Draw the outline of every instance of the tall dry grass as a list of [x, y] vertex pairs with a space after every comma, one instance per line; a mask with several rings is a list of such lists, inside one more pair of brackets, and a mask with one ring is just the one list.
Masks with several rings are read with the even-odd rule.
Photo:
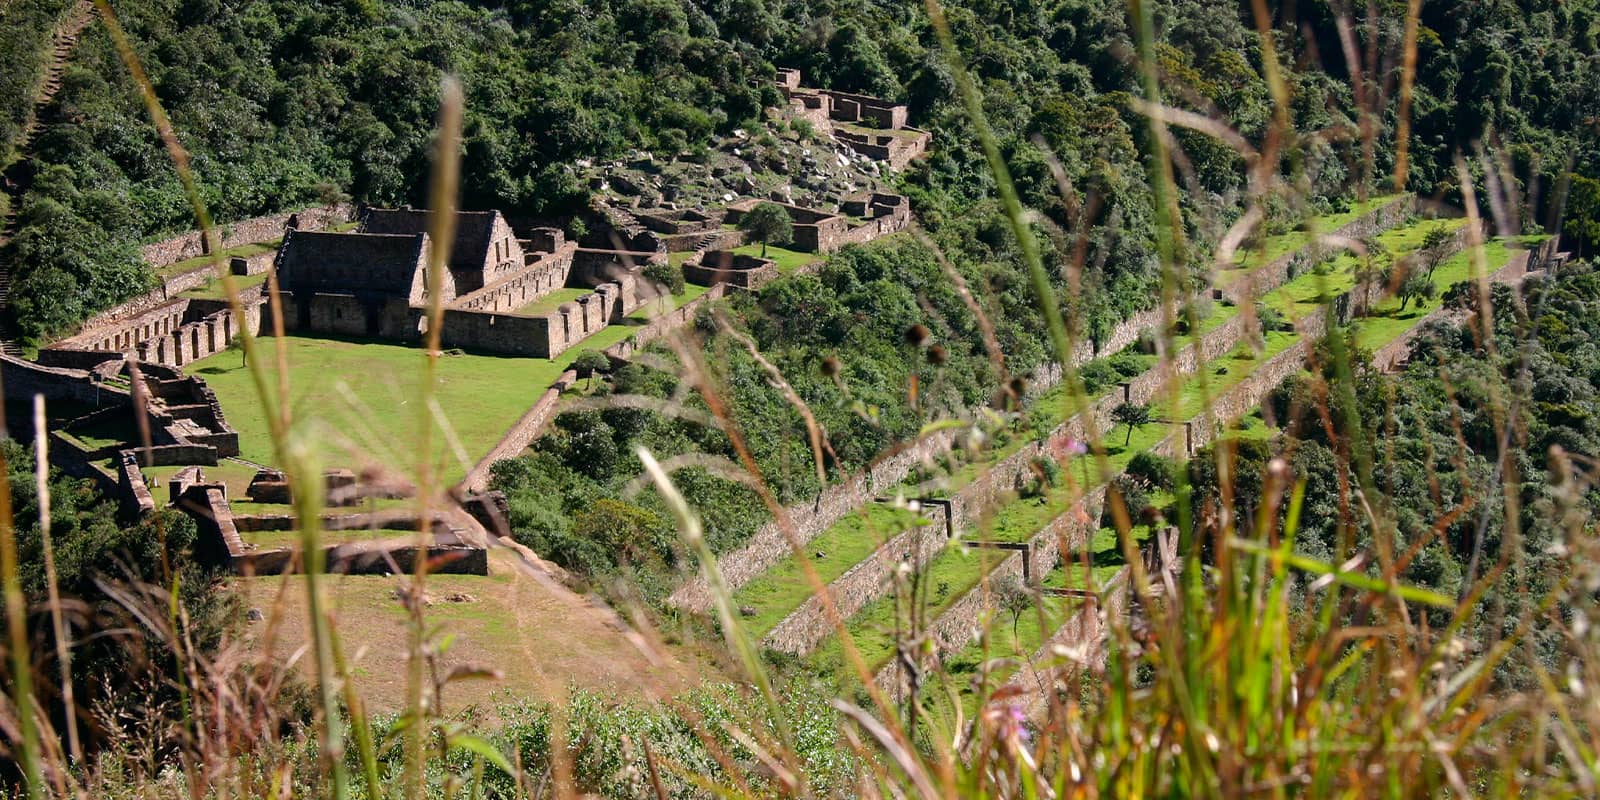
[[[1104, 614], [1105, 637], [1092, 647], [1060, 650], [1049, 667], [1054, 689], [1032, 695], [985, 685], [974, 717], [934, 694], [937, 681], [915, 681], [901, 703], [881, 691], [781, 505], [765, 483], [705, 354], [685, 337], [671, 341], [686, 378], [733, 442], [737, 463], [782, 527], [867, 700], [832, 699], [838, 750], [853, 757], [853, 779], [821, 788], [803, 756], [793, 698], [745, 629], [693, 510], [649, 451], [638, 454], [713, 592], [716, 627], [740, 679], [735, 712], [719, 718], [640, 677], [666, 715], [682, 720], [719, 773], [698, 772], [662, 741], [627, 741], [640, 792], [734, 797], [828, 793], [871, 797], [1326, 796], [1594, 796], [1600, 708], [1583, 687], [1600, 684], [1592, 625], [1600, 550], [1581, 527], [1568, 528], [1570, 575], [1495, 641], [1469, 654], [1456, 636], [1516, 554], [1478, 568], [1459, 601], [1404, 586], [1398, 575], [1412, 553], [1394, 553], [1386, 543], [1402, 540], [1374, 478], [1373, 426], [1354, 415], [1351, 352], [1332, 336], [1333, 380], [1321, 387], [1324, 417], [1343, 407], [1352, 447], [1338, 454], [1341, 471], [1358, 482], [1345, 488], [1344, 530], [1376, 530], [1377, 552], [1361, 552], [1348, 537], [1330, 564], [1297, 555], [1294, 546], [1306, 486], [1277, 461], [1262, 478], [1262, 501], [1254, 520], [1233, 516], [1191, 519], [1181, 470], [1177, 522], [1186, 544], [1177, 576], [1147, 572], [1120, 495], [1109, 496], [1128, 572], [1114, 587], [1094, 587], [1087, 544], [1063, 560], [1081, 565], [1103, 609], [1121, 592], [1134, 614]], [[293, 721], [281, 702], [294, 667], [260, 659], [235, 642], [214, 653], [192, 648], [172, 586], [126, 592], [123, 599], [177, 655], [185, 706], [181, 743], [162, 773], [129, 770], [114, 749], [85, 761], [75, 730], [57, 731], [37, 699], [7, 486], [0, 485], [0, 562], [13, 681], [0, 721], [28, 796], [250, 798], [575, 797], [597, 779], [578, 758], [589, 735], [558, 709], [549, 719], [543, 751], [507, 751], [494, 743], [493, 725], [445, 713], [440, 697], [454, 681], [486, 677], [442, 668], [443, 644], [424, 603], [430, 566], [423, 558], [397, 592], [408, 618], [405, 710], [397, 719], [374, 720], [365, 710], [338, 633], [361, 620], [338, 619], [329, 609], [320, 536], [317, 451], [293, 421], [280, 306], [269, 308], [277, 351], [267, 355], [245, 326], [238, 288], [219, 257], [215, 271], [231, 303], [260, 402], [266, 407], [278, 458], [293, 478], [305, 573], [314, 715], [300, 738], [280, 736]], [[1163, 353], [1172, 353], [1186, 286], [1215, 265], [1185, 262], [1174, 124], [1210, 134], [1239, 151], [1248, 167], [1252, 198], [1218, 250], [1222, 263], [1266, 220], [1265, 200], [1296, 191], [1282, 153], [1308, 135], [1289, 126], [1289, 94], [1266, 3], [1253, 4], [1276, 122], [1261, 143], [1249, 143], [1218, 120], [1166, 106], [1149, 7], [1136, 0], [1129, 5], [1141, 71], [1162, 266]], [[1037, 241], [1042, 222], [1023, 206], [936, 0], [925, 5], [988, 163], [1068, 386], [1080, 408], [1089, 400], [1071, 359], [1076, 335], [1049, 276], [1061, 269], [1075, 286], [1083, 260], [1050, 265]], [[437, 409], [430, 399], [442, 313], [438, 288], [448, 246], [431, 254], [427, 344], [421, 351], [416, 479], [421, 517], [450, 502], [432, 461]], [[1566, 632], [1574, 656], [1568, 676], [1540, 674], [1540, 691], [1488, 692], [1488, 677], [1537, 625]], [[444, 85], [432, 180], [433, 242], [450, 243], [463, 99], [457, 86]], [[211, 227], [184, 152], [110, 4], [97, 5], [178, 171], [201, 228]], [[1394, 188], [1403, 189], [1419, 1], [1407, 7]], [[1386, 100], [1359, 72], [1348, 13], [1341, 20], [1370, 173], [1372, 136]], [[1509, 378], [1489, 391], [1498, 407], [1499, 470], [1508, 524], [1514, 527], [1516, 470], [1504, 411], [1517, 401]], [[929, 621], [917, 615], [927, 590], [902, 580], [902, 658], [918, 659]], [[1557, 491], [1574, 508], [1594, 481], [1594, 464], [1556, 459]], [[51, 610], [63, 677], [71, 648], [52, 578]], [[642, 648], [669, 659], [645, 614], [633, 613], [633, 635]], [[1446, 608], [1451, 623], [1435, 631], [1413, 610], [1421, 604]], [[1099, 482], [1113, 477], [1097, 432], [1090, 431]], [[1093, 206], [1071, 187], [1057, 167], [1067, 208]], [[538, 563], [513, 549], [529, 579], [545, 579]], [[827, 434], [812, 424], [810, 447], [820, 462]], [[1221, 475], [1234, 467], [1226, 444], [1214, 450]], [[1516, 208], [1522, 199], [1505, 196], [1506, 181], [1490, 205]], [[1468, 215], [1480, 213], [1463, 165]], [[60, 677], [62, 696], [72, 704], [71, 679]], [[803, 401], [785, 395], [808, 420]], [[762, 359], [777, 384], [782, 373]]]

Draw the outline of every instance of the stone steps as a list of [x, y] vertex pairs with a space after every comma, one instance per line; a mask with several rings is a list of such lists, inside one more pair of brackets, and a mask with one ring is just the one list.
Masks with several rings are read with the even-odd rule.
[[[26, 160], [36, 136], [41, 129], [40, 114], [53, 100], [61, 88], [67, 60], [75, 47], [82, 32], [95, 17], [95, 6], [90, 0], [78, 0], [53, 33], [49, 62], [28, 119], [22, 128], [16, 149], [19, 164]], [[0, 353], [21, 356], [21, 347], [14, 342], [15, 333], [10, 323], [9, 298], [14, 259], [8, 248], [0, 258]], [[0, 184], [9, 201], [5, 216], [0, 222], [0, 249], [9, 243], [17, 232], [19, 203], [26, 185], [8, 170], [8, 176]]]

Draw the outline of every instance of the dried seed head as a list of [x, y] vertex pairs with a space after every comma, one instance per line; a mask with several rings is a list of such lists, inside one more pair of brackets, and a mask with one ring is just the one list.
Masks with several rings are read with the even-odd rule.
[[837, 377], [842, 371], [842, 364], [839, 359], [833, 356], [827, 356], [820, 363], [820, 369], [823, 375], [830, 378]]
[[907, 343], [919, 348], [927, 346], [931, 339], [931, 332], [927, 327], [921, 324], [914, 324], [906, 330], [905, 337]]
[[931, 364], [935, 366], [943, 366], [948, 360], [948, 352], [944, 346], [935, 344], [928, 351], [928, 359]]
[[1016, 398], [1020, 399], [1026, 394], [1028, 387], [1028, 383], [1026, 379], [1020, 376], [1013, 376], [1008, 383], [1009, 392]]

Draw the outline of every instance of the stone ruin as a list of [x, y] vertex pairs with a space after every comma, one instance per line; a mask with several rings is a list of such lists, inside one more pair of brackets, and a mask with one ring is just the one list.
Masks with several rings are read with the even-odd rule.
[[[356, 232], [340, 233], [290, 231], [278, 252], [276, 267], [285, 322], [289, 330], [418, 342], [425, 336], [427, 311], [436, 285], [443, 311], [442, 346], [505, 354], [552, 358], [637, 309], [648, 298], [640, 297], [638, 273], [644, 264], [665, 261], [659, 251], [609, 250], [579, 247], [556, 228], [534, 228], [528, 238], [520, 238], [498, 211], [456, 213], [455, 232], [446, 269], [436, 276], [427, 275], [434, 244], [429, 235], [431, 212], [406, 208], [366, 210]], [[552, 309], [525, 311], [555, 289], [581, 288], [593, 291]]]
[[787, 104], [783, 111], [792, 119], [804, 119], [819, 133], [825, 133], [861, 155], [887, 163], [894, 169], [901, 169], [925, 152], [931, 140], [930, 132], [908, 126], [908, 107], [869, 96], [832, 90], [803, 87], [801, 70], [781, 67], [777, 70], [776, 83]]

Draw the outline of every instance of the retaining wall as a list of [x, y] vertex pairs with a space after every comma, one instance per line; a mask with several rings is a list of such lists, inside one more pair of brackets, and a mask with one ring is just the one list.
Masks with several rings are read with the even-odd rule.
[[[901, 563], [909, 563], [917, 570], [946, 547], [949, 541], [945, 533], [945, 509], [941, 506], [924, 506], [923, 512], [931, 524], [912, 528], [893, 537], [829, 584], [827, 590], [841, 619], [847, 620], [869, 603], [883, 595]], [[813, 594], [769, 632], [761, 643], [766, 647], [794, 654], [806, 654], [833, 631], [820, 599]]]
[[1415, 198], [1411, 195], [1404, 195], [1330, 232], [1318, 235], [1309, 244], [1260, 267], [1239, 271], [1246, 272], [1224, 289], [1224, 293], [1237, 302], [1247, 302], [1272, 290], [1288, 280], [1291, 268], [1308, 269], [1328, 255], [1342, 249], [1322, 242], [1324, 236], [1360, 240], [1393, 227], [1405, 219], [1414, 210]]
[[160, 267], [204, 255], [216, 249], [226, 249], [243, 245], [272, 241], [281, 238], [291, 217], [297, 217], [300, 230], [321, 230], [348, 222], [354, 217], [354, 208], [348, 204], [337, 204], [332, 206], [318, 207], [263, 216], [215, 226], [212, 230], [214, 247], [209, 247], [201, 231], [191, 231], [142, 246], [141, 253], [144, 260], [153, 267]]
[[497, 461], [517, 456], [535, 440], [559, 403], [561, 392], [570, 387], [577, 379], [576, 372], [569, 369], [561, 375], [502, 438], [491, 451], [477, 462], [458, 486], [458, 490], [463, 494], [478, 494], [486, 489], [492, 465]]
[[[797, 504], [784, 510], [799, 542], [805, 543], [836, 522], [851, 509], [875, 496], [879, 487], [886, 489], [901, 482], [913, 466], [946, 451], [954, 440], [954, 434], [944, 430], [881, 459], [870, 468], [871, 476], [858, 475], [825, 489], [813, 503]], [[793, 552], [778, 521], [769, 521], [742, 547], [718, 559], [727, 585], [734, 590]], [[1159, 308], [1138, 313], [1116, 325], [1098, 352], [1091, 340], [1080, 341], [1073, 354], [1075, 363], [1082, 364], [1101, 353], [1115, 353], [1136, 341], [1144, 330], [1161, 328], [1164, 312]], [[1037, 443], [1029, 443], [986, 485], [969, 487], [956, 512], [958, 520], [973, 517], [963, 509], [982, 507], [1003, 489], [1015, 487], [1016, 474], [1039, 452]], [[1413, 198], [1408, 194], [1335, 231], [1341, 235], [1368, 235], [1374, 226], [1395, 224], [1409, 212]], [[1243, 331], [1243, 314], [1201, 337], [1195, 363], [1202, 363], [1231, 348]], [[696, 576], [668, 597], [672, 605], [698, 613], [709, 608], [710, 594], [702, 578]], [[1060, 366], [1051, 364], [1037, 370], [1030, 391], [1043, 392], [1061, 380]], [[1257, 273], [1255, 284], [1275, 289], [1287, 275], [1287, 262], [1301, 251], [1281, 258], [1282, 269]], [[1113, 395], [1095, 404], [1100, 431], [1108, 428], [1110, 410], [1126, 398]], [[1139, 391], [1149, 393], [1142, 398], [1127, 394], [1127, 402], [1143, 403], [1155, 395], [1166, 375], [1157, 375], [1140, 383]], [[1082, 420], [1076, 415], [1055, 433], [1083, 438]], [[739, 211], [730, 208], [730, 221], [737, 221]], [[1176, 365], [1186, 357], [1180, 352]]]

